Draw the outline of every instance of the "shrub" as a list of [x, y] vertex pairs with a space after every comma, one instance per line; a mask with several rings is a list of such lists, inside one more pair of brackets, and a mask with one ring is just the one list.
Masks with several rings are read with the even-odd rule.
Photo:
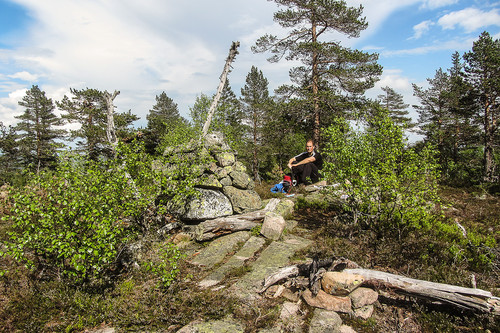
[[363, 131], [354, 130], [351, 125], [342, 119], [337, 119], [325, 132], [326, 143], [323, 152], [325, 156], [324, 176], [331, 181], [342, 183], [348, 195], [345, 208], [353, 214], [355, 223], [362, 223], [376, 229], [395, 229], [400, 233], [411, 228], [430, 227], [431, 211], [437, 199], [437, 190], [438, 166], [434, 158], [436, 152], [430, 147], [425, 147], [418, 153], [413, 149], [408, 147], [401, 128], [394, 124], [387, 115], [380, 114], [370, 119], [368, 127]]
[[31, 175], [27, 186], [17, 189], [12, 187], [9, 197], [11, 208], [3, 219], [10, 224], [4, 252], [36, 274], [67, 279], [77, 284], [95, 282], [104, 277], [106, 272], [113, 267], [118, 254], [129, 240], [136, 237], [139, 230], [133, 228], [140, 219], [147, 208], [152, 205], [162, 189], [176, 190], [175, 199], [180, 201], [183, 194], [187, 195], [188, 190], [182, 190], [181, 186], [186, 187], [191, 178], [181, 175], [166, 177], [161, 171], [154, 171], [151, 167], [151, 160], [144, 150], [142, 146], [134, 143], [130, 145], [122, 145], [117, 148], [117, 158], [109, 160], [89, 161], [74, 155], [63, 158], [55, 172], [43, 172], [38, 175]]
[[139, 215], [142, 209], [135, 200], [135, 190], [129, 185], [126, 173], [118, 168], [106, 168], [102, 163], [88, 162], [85, 168], [77, 159], [70, 158], [62, 160], [56, 173], [44, 172], [37, 176], [32, 174], [28, 185], [19, 189], [12, 189], [9, 197], [13, 203], [10, 213], [5, 217], [11, 224], [6, 243], [6, 253], [19, 262], [38, 274], [44, 273], [53, 277], [69, 279], [76, 283], [88, 282], [101, 277], [106, 269], [110, 268], [122, 246], [132, 237], [131, 229], [127, 227], [126, 218]]

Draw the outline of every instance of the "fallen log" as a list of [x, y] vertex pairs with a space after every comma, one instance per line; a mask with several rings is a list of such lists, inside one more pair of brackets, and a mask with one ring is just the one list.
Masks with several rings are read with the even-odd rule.
[[320, 260], [313, 260], [312, 262], [308, 263], [293, 265], [282, 268], [280, 270], [264, 279], [263, 286], [259, 293], [263, 293], [271, 286], [283, 280], [298, 276], [305, 276], [309, 278], [314, 275], [319, 269], [323, 268], [332, 271], [340, 271], [347, 267], [354, 268], [359, 266], [355, 263], [345, 258], [340, 258], [332, 257], [332, 258]]
[[250, 230], [259, 225], [264, 218], [266, 213], [275, 210], [280, 201], [278, 198], [272, 198], [264, 209], [237, 215], [233, 215], [204, 221], [197, 225], [194, 232], [194, 236], [197, 241], [206, 241], [220, 236], [226, 234], [238, 231]]
[[500, 299], [492, 296], [491, 292], [480, 289], [463, 287], [414, 279], [398, 275], [373, 270], [357, 268], [359, 269], [347, 269], [343, 272], [361, 275], [365, 280], [363, 285], [370, 286], [379, 289], [385, 288], [390, 289], [402, 294], [415, 297], [429, 301], [442, 303], [463, 309], [488, 313], [500, 314]]
[[260, 293], [264, 292], [271, 286], [286, 279], [301, 276], [310, 277], [313, 272], [321, 268], [325, 268], [331, 271], [336, 271], [341, 270], [346, 273], [361, 275], [365, 280], [362, 285], [378, 290], [383, 289], [388, 289], [407, 296], [411, 296], [431, 302], [437, 302], [441, 304], [446, 304], [457, 308], [496, 315], [500, 315], [500, 298], [493, 296], [491, 292], [475, 288], [468, 288], [446, 284], [414, 279], [398, 275], [373, 270], [358, 268], [351, 268], [356, 266], [355, 263], [343, 258], [333, 258], [310, 263], [288, 266], [265, 278]]

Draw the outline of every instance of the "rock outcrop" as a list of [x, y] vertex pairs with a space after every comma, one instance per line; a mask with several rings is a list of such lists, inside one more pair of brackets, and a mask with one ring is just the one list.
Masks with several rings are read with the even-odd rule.
[[[179, 159], [186, 160], [193, 160], [193, 167], [191, 171], [196, 177], [194, 186], [198, 193], [180, 207], [173, 208], [183, 220], [192, 221], [199, 221], [248, 212], [260, 209], [262, 205], [261, 198], [254, 190], [255, 184], [249, 175], [245, 166], [237, 160], [236, 155], [223, 140], [222, 133], [211, 133], [206, 138], [203, 144], [192, 143], [181, 146], [167, 148], [164, 152], [165, 159], [175, 161]], [[170, 170], [175, 169], [175, 162], [170, 165], [159, 166], [164, 170]], [[194, 161], [201, 158], [203, 161]]]

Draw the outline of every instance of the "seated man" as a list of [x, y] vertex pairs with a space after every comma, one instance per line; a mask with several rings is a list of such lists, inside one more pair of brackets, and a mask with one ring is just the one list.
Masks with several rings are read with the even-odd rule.
[[319, 171], [322, 167], [323, 161], [321, 154], [314, 148], [314, 140], [308, 140], [306, 144], [306, 151], [296, 156], [291, 158], [288, 163], [288, 166], [292, 172], [292, 173], [299, 184], [309, 185], [311, 182], [314, 183], [319, 181]]

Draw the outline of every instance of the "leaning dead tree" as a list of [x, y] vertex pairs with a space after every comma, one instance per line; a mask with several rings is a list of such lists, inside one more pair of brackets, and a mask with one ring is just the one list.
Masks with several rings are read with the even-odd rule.
[[115, 90], [111, 95], [107, 90], [103, 94], [107, 108], [107, 126], [106, 133], [109, 144], [113, 147], [113, 151], [118, 141], [116, 135], [114, 120], [114, 106], [113, 102], [116, 97], [120, 94], [120, 91]]
[[231, 63], [233, 62], [235, 58], [238, 53], [237, 49], [241, 43], [238, 42], [233, 42], [229, 51], [229, 55], [228, 56], [222, 73], [220, 78], [220, 82], [215, 96], [210, 107], [205, 123], [202, 130], [202, 138], [206, 137], [208, 133], [212, 118], [220, 98], [229, 72], [231, 67]]

